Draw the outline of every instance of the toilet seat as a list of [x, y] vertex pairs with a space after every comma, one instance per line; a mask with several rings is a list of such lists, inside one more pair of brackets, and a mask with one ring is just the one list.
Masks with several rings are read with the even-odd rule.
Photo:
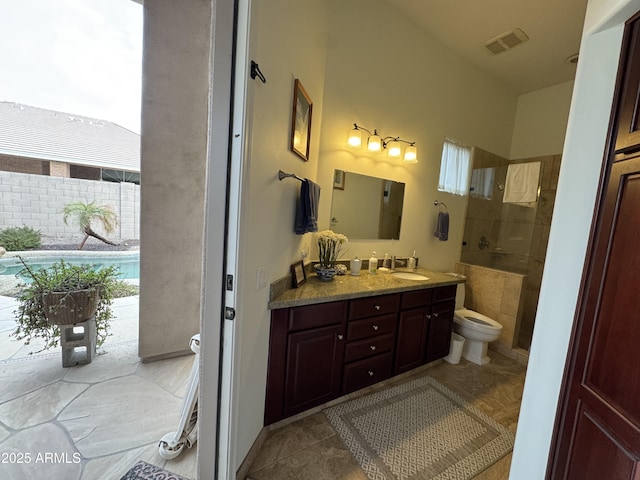
[[469, 309], [464, 308], [454, 311], [454, 322], [467, 327], [468, 328], [482, 332], [491, 333], [495, 332], [497, 330], [502, 330], [502, 325], [493, 319], [484, 315]]

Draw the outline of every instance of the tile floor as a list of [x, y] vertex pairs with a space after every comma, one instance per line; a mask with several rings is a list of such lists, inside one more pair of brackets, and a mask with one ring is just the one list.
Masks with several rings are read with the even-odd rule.
[[60, 350], [28, 356], [29, 348], [8, 336], [14, 326], [12, 313], [15, 309], [15, 300], [0, 296], [0, 478], [16, 480], [62, 479], [67, 480], [117, 480], [140, 459], [191, 479], [196, 477], [196, 447], [186, 450], [175, 460], [163, 460], [158, 453], [158, 442], [161, 437], [177, 428], [182, 403], [194, 357], [192, 355], [150, 363], [141, 363], [137, 355], [138, 315], [138, 297], [115, 299], [113, 306], [115, 317], [112, 324], [113, 334], [104, 345], [105, 354], [96, 356], [89, 365], [63, 368]]
[[[363, 480], [367, 478], [322, 412], [318, 412], [269, 433], [250, 469], [248, 480]], [[460, 395], [515, 433], [522, 395], [526, 366], [496, 352], [490, 352], [492, 362], [481, 367], [462, 359], [458, 366], [442, 362], [387, 384], [392, 385], [412, 380], [418, 376], [428, 374]], [[475, 478], [482, 480], [507, 480], [511, 461], [510, 453]]]

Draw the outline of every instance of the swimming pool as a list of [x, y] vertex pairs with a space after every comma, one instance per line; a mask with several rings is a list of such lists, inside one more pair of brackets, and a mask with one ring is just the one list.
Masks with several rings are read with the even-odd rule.
[[[98, 252], [94, 253], [71, 251], [52, 251], [50, 252], [29, 252], [21, 255], [27, 264], [37, 270], [50, 267], [53, 263], [57, 262], [61, 259], [70, 264], [75, 265], [88, 264], [93, 265], [97, 269], [104, 266], [109, 266], [113, 265], [119, 268], [121, 279], [139, 279], [139, 252], [116, 252], [110, 253]], [[24, 268], [18, 257], [13, 256], [11, 257], [0, 258], [0, 276], [14, 276]]]

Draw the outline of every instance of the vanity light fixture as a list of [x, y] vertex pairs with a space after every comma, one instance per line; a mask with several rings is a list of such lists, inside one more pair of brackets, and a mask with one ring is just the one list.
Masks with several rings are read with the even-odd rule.
[[[388, 158], [399, 158], [402, 156], [405, 163], [417, 163], [417, 149], [414, 142], [404, 140], [399, 137], [388, 136], [383, 138], [378, 133], [375, 128], [373, 133], [369, 130], [354, 123], [354, 127], [349, 133], [347, 144], [350, 147], [355, 149], [362, 148], [362, 130], [368, 134], [367, 141], [367, 149], [372, 152], [381, 152], [386, 149]], [[402, 143], [408, 144], [404, 152], [404, 157], [402, 154]]]

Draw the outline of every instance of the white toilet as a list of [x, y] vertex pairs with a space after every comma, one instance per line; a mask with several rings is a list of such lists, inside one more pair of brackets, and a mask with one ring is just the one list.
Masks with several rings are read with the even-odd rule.
[[[464, 308], [465, 292], [465, 284], [460, 282], [457, 286], [456, 301], [454, 317], [454, 331], [465, 338], [462, 354], [462, 357], [475, 364], [482, 365], [489, 363], [490, 359], [487, 355], [487, 351], [488, 343], [496, 340], [500, 336], [503, 326], [493, 319], [477, 312]], [[450, 275], [467, 279], [463, 275], [452, 273]]]

